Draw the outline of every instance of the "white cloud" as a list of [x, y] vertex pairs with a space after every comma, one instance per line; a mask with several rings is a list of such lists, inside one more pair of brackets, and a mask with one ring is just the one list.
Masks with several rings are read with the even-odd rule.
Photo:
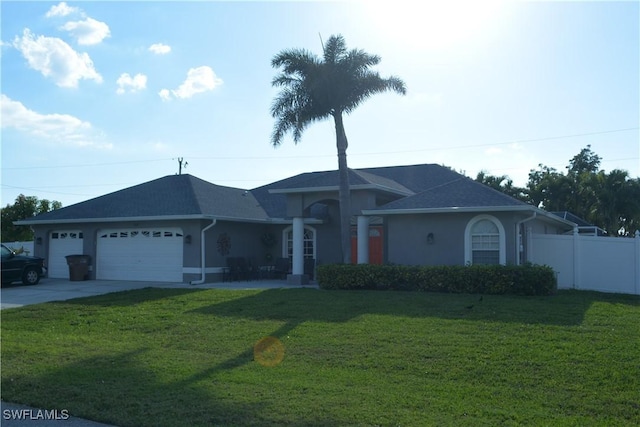
[[78, 86], [78, 81], [82, 79], [93, 80], [98, 83], [102, 83], [102, 77], [95, 69], [92, 61], [87, 53], [81, 53], [77, 52], [61, 39], [34, 35], [26, 27], [22, 37], [15, 36], [13, 46], [20, 51], [32, 69], [39, 71], [46, 77], [51, 78], [57, 86], [74, 88]]
[[127, 92], [127, 90], [132, 93], [146, 88], [147, 76], [139, 73], [132, 77], [127, 73], [122, 73], [116, 82], [119, 88], [115, 91], [119, 94], [123, 94]]
[[166, 101], [170, 100], [171, 99], [171, 95], [169, 90], [167, 89], [163, 89], [158, 92], [158, 93], [161, 98]]
[[11, 99], [2, 93], [0, 99], [0, 110], [2, 117], [1, 128], [12, 128], [50, 142], [77, 146], [109, 149], [113, 147], [111, 143], [105, 143], [102, 136], [94, 130], [90, 123], [66, 114], [41, 114], [27, 108], [20, 102]]
[[207, 66], [201, 66], [196, 68], [192, 68], [188, 71], [186, 80], [175, 90], [162, 89], [159, 93], [160, 97], [165, 100], [169, 100], [172, 95], [177, 98], [185, 99], [190, 98], [195, 94], [213, 90], [223, 83], [222, 79], [218, 78], [212, 69]]
[[169, 144], [163, 142], [157, 141], [159, 142], [153, 142], [148, 144], [151, 150], [152, 150], [159, 153], [165, 153], [169, 152], [170, 148], [171, 148]]
[[161, 43], [157, 43], [152, 45], [147, 49], [150, 51], [156, 54], [161, 55], [167, 54], [171, 51], [171, 47], [167, 45]]
[[77, 7], [71, 7], [66, 4], [66, 2], [62, 2], [57, 5], [52, 6], [46, 14], [45, 17], [50, 18], [56, 16], [66, 16], [72, 13], [80, 11]]
[[102, 77], [96, 70], [88, 54], [76, 52], [73, 48], [59, 38], [41, 36], [37, 37], [26, 27], [21, 38], [16, 36], [12, 45], [19, 50], [33, 69], [41, 72], [43, 76], [51, 78], [55, 84], [61, 87], [78, 87], [78, 81], [82, 79], [89, 80], [94, 80], [98, 83], [102, 83]]
[[101, 43], [105, 38], [110, 37], [110, 29], [106, 23], [91, 18], [87, 18], [82, 21], [69, 21], [60, 28], [69, 32], [73, 36], [77, 38], [78, 44], [83, 45], [93, 45]]

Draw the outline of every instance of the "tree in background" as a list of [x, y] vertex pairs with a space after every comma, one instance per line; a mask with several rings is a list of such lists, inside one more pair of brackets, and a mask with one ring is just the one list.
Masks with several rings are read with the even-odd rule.
[[57, 201], [50, 201], [46, 199], [39, 199], [34, 196], [25, 196], [21, 193], [15, 200], [14, 204], [1, 208], [1, 235], [2, 241], [8, 242], [21, 241], [30, 241], [34, 238], [32, 230], [29, 226], [16, 226], [12, 222], [30, 218], [39, 214], [51, 211], [62, 207], [61, 203]]
[[383, 78], [369, 68], [380, 63], [380, 57], [358, 49], [348, 51], [343, 36], [330, 36], [325, 46], [322, 59], [304, 49], [293, 49], [281, 51], [272, 60], [272, 66], [283, 71], [272, 80], [272, 85], [281, 89], [271, 105], [271, 114], [276, 120], [271, 139], [272, 146], [279, 146], [285, 134], [291, 130], [295, 144], [300, 141], [302, 133], [309, 124], [332, 117], [335, 125], [339, 175], [339, 198], [341, 226], [341, 244], [343, 261], [349, 264], [351, 251], [350, 224], [351, 211], [350, 207], [349, 180], [346, 151], [348, 144], [343, 122], [343, 115], [351, 113], [360, 104], [374, 94], [390, 91], [406, 94], [405, 82], [396, 77]]
[[538, 169], [530, 171], [526, 188], [514, 187], [512, 181], [506, 176], [492, 176], [483, 171], [477, 174], [476, 180], [513, 197], [549, 211], [568, 211], [605, 230], [612, 236], [632, 236], [634, 231], [640, 228], [640, 178], [632, 179], [627, 171], [615, 169], [607, 173], [600, 169], [601, 157], [592, 151], [589, 144], [568, 162], [567, 173], [562, 173], [554, 168], [539, 164]]
[[528, 202], [528, 196], [524, 193], [524, 189], [519, 187], [513, 186], [513, 180], [505, 175], [497, 176], [489, 175], [484, 171], [480, 171], [477, 175], [476, 180], [494, 189], [502, 192], [510, 196], [523, 201]]

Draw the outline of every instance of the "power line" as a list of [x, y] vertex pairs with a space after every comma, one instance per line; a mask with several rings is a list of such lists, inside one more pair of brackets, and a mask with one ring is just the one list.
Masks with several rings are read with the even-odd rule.
[[[456, 146], [436, 147], [419, 149], [369, 152], [353, 152], [348, 155], [351, 157], [365, 156], [372, 155], [381, 155], [398, 154], [464, 149], [524, 143], [538, 142], [578, 137], [598, 135], [630, 131], [640, 129], [640, 127], [625, 128], [593, 132], [529, 139], [523, 139], [492, 143], [460, 145]], [[174, 160], [173, 158], [161, 158], [159, 159], [151, 159], [131, 161], [85, 164], [79, 164], [36, 166], [10, 167], [3, 167], [4, 170], [50, 169], [65, 168], [92, 167], [109, 166], [140, 163], [147, 163]], [[190, 156], [190, 158], [201, 160], [258, 160], [273, 159], [275, 156], [210, 156], [200, 157]], [[299, 159], [329, 157], [335, 157], [335, 154], [326, 155], [303, 155], [277, 156], [278, 159]]]
[[[538, 142], [552, 140], [604, 134], [636, 130], [640, 129], [638, 126], [631, 128], [627, 128], [586, 133], [556, 136], [532, 139], [511, 140], [511, 141], [495, 143], [473, 144], [456, 146], [438, 147], [419, 149], [372, 152], [353, 152], [348, 155], [351, 157], [370, 155], [384, 155], [402, 153], [407, 153], [449, 150], [475, 148], [500, 145], [506, 145], [520, 143]], [[227, 156], [221, 156], [217, 157], [192, 157], [203, 160], [259, 160], [273, 158], [270, 156], [239, 157]], [[333, 157], [336, 155], [332, 154], [330, 155], [317, 155], [295, 156], [282, 156], [277, 158], [289, 159], [304, 158]]]
[[92, 195], [88, 194], [72, 193], [53, 191], [47, 190], [43, 190], [39, 188], [24, 187], [14, 186], [3, 184], [2, 183], [2, 187], [4, 187], [21, 190], [26, 190], [30, 191], [48, 193], [64, 195], [80, 196], [87, 197], [93, 197]]
[[9, 167], [3, 167], [2, 170], [15, 170], [38, 169], [47, 169], [70, 168], [86, 167], [109, 166], [139, 163], [147, 163], [163, 161], [174, 160], [169, 158], [163, 158], [161, 159], [150, 159], [133, 161], [115, 162], [103, 163], [81, 164], [56, 165], [38, 166]]
[[[428, 148], [424, 149], [387, 152], [355, 153], [357, 155], [371, 155], [401, 153], [423, 152], [428, 151], [437, 151], [451, 149], [460, 149], [477, 148], [490, 146], [515, 144], [520, 143], [537, 142], [561, 139], [585, 136], [613, 133], [640, 129], [639, 127], [629, 128], [578, 134], [556, 136], [532, 139], [513, 140], [505, 142], [494, 143], [476, 144], [465, 145], [449, 147]], [[350, 156], [354, 156], [353, 152]]]

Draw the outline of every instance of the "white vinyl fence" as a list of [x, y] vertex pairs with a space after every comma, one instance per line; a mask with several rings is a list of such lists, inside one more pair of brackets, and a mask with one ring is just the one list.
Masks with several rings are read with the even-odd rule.
[[572, 235], [532, 235], [530, 261], [535, 264], [541, 264], [551, 266], [557, 274], [559, 289], [576, 289], [640, 295], [640, 232], [636, 232], [635, 238], [623, 238], [584, 236], [577, 235], [577, 231]]

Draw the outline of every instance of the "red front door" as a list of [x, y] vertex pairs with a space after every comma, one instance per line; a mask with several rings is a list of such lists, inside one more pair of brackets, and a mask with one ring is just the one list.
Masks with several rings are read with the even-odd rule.
[[[369, 264], [383, 264], [383, 226], [369, 226]], [[357, 232], [355, 227], [353, 227], [351, 235], [351, 261], [353, 264], [357, 263]]]

